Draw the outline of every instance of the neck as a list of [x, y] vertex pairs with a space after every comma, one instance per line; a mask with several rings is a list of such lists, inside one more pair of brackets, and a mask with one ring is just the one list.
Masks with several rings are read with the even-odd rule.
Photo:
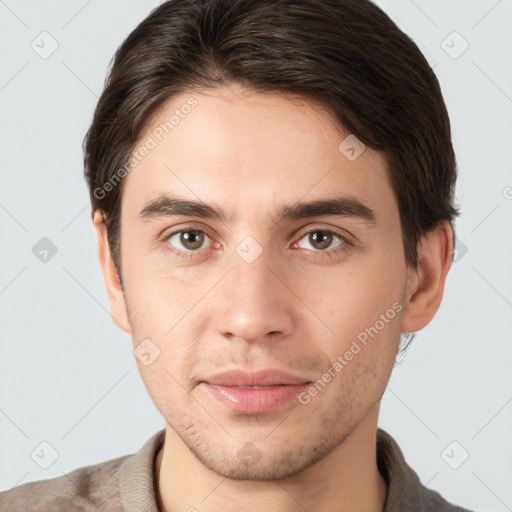
[[369, 414], [344, 441], [325, 457], [297, 475], [280, 480], [268, 481], [236, 481], [219, 476], [199, 462], [170, 426], [166, 427], [165, 443], [156, 460], [156, 478], [158, 485], [158, 498], [162, 512], [172, 512], [185, 511], [196, 512], [207, 509], [213, 512], [227, 512], [243, 510], [249, 512], [265, 510], [280, 512], [302, 512], [306, 509], [310, 512], [335, 510], [345, 512], [382, 512], [388, 488], [378, 469], [376, 454], [377, 409], [374, 414]]

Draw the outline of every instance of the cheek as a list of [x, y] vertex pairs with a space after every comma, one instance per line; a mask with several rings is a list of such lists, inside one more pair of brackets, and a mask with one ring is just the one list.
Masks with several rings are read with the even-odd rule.
[[326, 277], [314, 276], [314, 280], [303, 281], [303, 287], [298, 291], [317, 316], [330, 328], [327, 336], [317, 348], [325, 353], [331, 364], [339, 361], [338, 370], [344, 374], [366, 374], [371, 378], [374, 371], [377, 387], [379, 378], [384, 378], [391, 371], [400, 339], [401, 312], [403, 308], [402, 300], [406, 282], [405, 268], [402, 264], [400, 251], [394, 252], [390, 250], [372, 254], [371, 259], [366, 259], [332, 272]]
[[182, 321], [169, 323], [168, 316], [150, 307], [142, 312], [137, 312], [132, 319], [134, 351], [140, 373], [150, 396], [161, 411], [165, 410], [167, 401], [175, 403], [185, 403], [191, 387], [190, 378], [190, 370], [201, 356], [198, 352], [199, 338], [185, 317]]
[[134, 351], [140, 372], [149, 393], [159, 408], [159, 397], [163, 400], [168, 394], [177, 398], [183, 388], [187, 386], [186, 369], [190, 367], [190, 362], [194, 360], [198, 337], [196, 333], [197, 327], [200, 323], [196, 314], [194, 318], [194, 322], [190, 323], [190, 315], [198, 298], [178, 280], [164, 277], [157, 272], [146, 270], [130, 273], [127, 268], [125, 293], [132, 332]]
[[362, 328], [371, 325], [396, 302], [400, 303], [406, 283], [406, 269], [401, 263], [400, 255], [386, 250], [363, 255], [359, 258], [355, 257], [336, 266], [322, 268], [311, 266], [299, 273], [299, 277], [293, 280], [293, 288], [299, 297], [338, 334], [347, 333], [347, 329]]
[[191, 405], [190, 391], [180, 375], [181, 366], [179, 357], [172, 351], [173, 357], [169, 357], [168, 351], [170, 347], [166, 348], [164, 347], [159, 357], [151, 364], [146, 366], [139, 361], [137, 361], [142, 379], [149, 395], [157, 408], [165, 418], [169, 418], [169, 414], [173, 415], [175, 418], [179, 418], [187, 407]]
[[125, 290], [129, 313], [135, 323], [132, 327], [136, 333], [143, 329], [145, 333], [139, 333], [145, 336], [151, 335], [157, 338], [167, 338], [173, 335], [182, 321], [194, 308], [201, 298], [214, 283], [214, 276], [208, 275], [204, 272], [200, 275], [196, 272], [190, 272], [190, 268], [178, 267], [171, 264], [160, 250], [145, 253], [139, 248], [133, 246], [130, 260], [126, 262], [124, 274]]

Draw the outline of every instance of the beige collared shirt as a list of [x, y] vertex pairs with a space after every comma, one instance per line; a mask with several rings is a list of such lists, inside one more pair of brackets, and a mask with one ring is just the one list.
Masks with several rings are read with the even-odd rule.
[[[7, 512], [154, 512], [160, 512], [156, 497], [155, 468], [155, 459], [163, 444], [165, 433], [164, 429], [152, 436], [137, 453], [121, 457], [97, 464], [80, 468], [60, 477], [24, 484], [7, 491], [0, 493], [0, 512]], [[408, 466], [396, 441], [382, 429], [377, 430], [377, 457], [378, 467], [388, 486], [388, 492], [383, 512], [471, 512], [446, 502], [438, 493], [424, 487], [415, 472]]]

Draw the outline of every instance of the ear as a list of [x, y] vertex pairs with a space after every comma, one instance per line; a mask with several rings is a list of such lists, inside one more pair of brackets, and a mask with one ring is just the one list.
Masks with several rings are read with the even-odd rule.
[[107, 290], [108, 298], [110, 306], [112, 320], [117, 327], [131, 334], [131, 328], [127, 312], [125, 297], [117, 271], [111, 254], [107, 236], [107, 231], [104, 219], [103, 214], [100, 210], [96, 210], [93, 215], [93, 222], [96, 234], [98, 247], [98, 253], [101, 267]]
[[418, 265], [416, 269], [409, 267], [406, 294], [404, 301], [404, 309], [401, 328], [402, 332], [415, 332], [421, 330], [432, 320], [440, 305], [443, 296], [445, 281], [452, 262], [453, 254], [453, 231], [448, 221], [443, 221], [421, 238], [418, 249]]

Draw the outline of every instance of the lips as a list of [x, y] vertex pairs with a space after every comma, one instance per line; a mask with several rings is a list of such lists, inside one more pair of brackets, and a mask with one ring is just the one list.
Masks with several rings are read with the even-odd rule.
[[307, 388], [312, 382], [304, 378], [279, 370], [268, 369], [255, 372], [246, 372], [239, 370], [222, 372], [208, 377], [201, 381], [200, 386], [212, 396], [235, 412], [249, 414], [261, 414], [273, 411], [284, 405]]

